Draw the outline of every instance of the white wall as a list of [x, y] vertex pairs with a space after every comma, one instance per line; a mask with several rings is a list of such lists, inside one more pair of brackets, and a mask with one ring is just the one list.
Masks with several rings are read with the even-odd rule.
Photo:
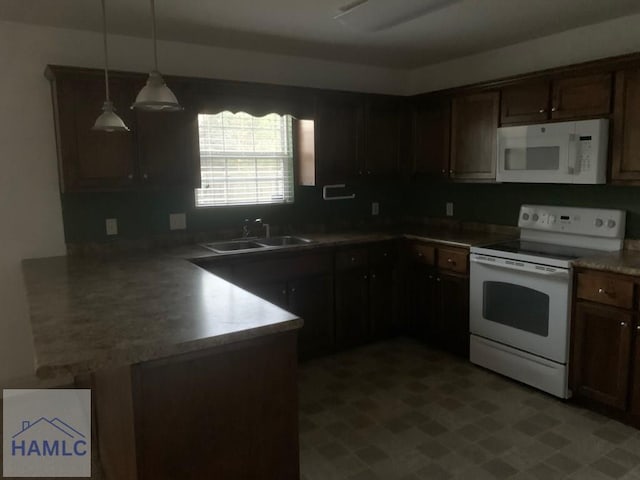
[[486, 52], [416, 69], [411, 74], [406, 92], [409, 95], [480, 82], [560, 66], [591, 60], [640, 51], [640, 15], [632, 15], [592, 25]]
[[[60, 201], [58, 191], [55, 144], [49, 84], [43, 75], [45, 65], [50, 64], [102, 67], [101, 36], [91, 33], [0, 22], [0, 165], [0, 385], [33, 373], [33, 354], [26, 299], [19, 262], [24, 258], [65, 254]], [[161, 71], [175, 74], [377, 92], [386, 93], [401, 93], [405, 87], [406, 73], [387, 69], [238, 51], [185, 44], [160, 42]], [[116, 37], [110, 39], [112, 68], [145, 72], [150, 69], [151, 43], [143, 39]], [[96, 104], [96, 115], [100, 106]]]

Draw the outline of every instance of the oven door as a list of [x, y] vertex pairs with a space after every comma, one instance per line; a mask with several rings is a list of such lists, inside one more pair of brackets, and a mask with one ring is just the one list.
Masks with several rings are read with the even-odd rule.
[[570, 279], [568, 269], [540, 265], [472, 254], [470, 269], [470, 327], [471, 333], [563, 364], [567, 362], [569, 311], [569, 287]]

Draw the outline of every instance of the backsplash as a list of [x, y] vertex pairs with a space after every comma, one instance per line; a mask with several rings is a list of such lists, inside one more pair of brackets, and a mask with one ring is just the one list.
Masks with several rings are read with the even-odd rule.
[[[400, 185], [390, 185], [386, 182], [352, 186], [357, 198], [351, 200], [323, 201], [321, 187], [296, 187], [295, 203], [287, 205], [262, 205], [204, 208], [194, 208], [194, 190], [176, 190], [62, 194], [62, 204], [66, 244], [76, 244], [127, 241], [157, 237], [178, 239], [191, 237], [196, 238], [201, 234], [221, 232], [228, 237], [240, 237], [244, 218], [260, 218], [274, 227], [274, 233], [291, 229], [302, 231], [316, 231], [324, 229], [350, 228], [368, 224], [387, 223], [399, 217], [402, 206], [402, 190]], [[187, 230], [169, 231], [169, 214], [182, 212], [187, 214]], [[115, 236], [106, 236], [105, 218], [117, 218], [119, 234]], [[380, 213], [377, 217], [371, 215], [371, 201], [379, 201]]]
[[415, 216], [432, 217], [445, 217], [445, 202], [454, 202], [454, 219], [466, 222], [476, 222], [516, 226], [520, 205], [525, 203], [620, 209], [627, 210], [626, 231], [627, 238], [640, 238], [640, 189], [636, 187], [626, 187], [606, 185], [497, 184], [445, 183], [429, 182], [423, 179], [413, 179], [407, 189], [407, 214]]

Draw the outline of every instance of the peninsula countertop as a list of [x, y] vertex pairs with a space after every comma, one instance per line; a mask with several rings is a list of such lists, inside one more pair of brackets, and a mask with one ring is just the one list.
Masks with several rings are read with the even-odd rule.
[[162, 253], [138, 254], [99, 259], [93, 258], [55, 257], [22, 261], [28, 299], [35, 352], [36, 375], [43, 378], [65, 375], [76, 375], [116, 366], [127, 365], [204, 349], [220, 345], [299, 328], [303, 322], [296, 316], [182, 259]]
[[[64, 375], [76, 375], [111, 367], [132, 364], [195, 351], [219, 345], [299, 328], [304, 324], [302, 319], [220, 278], [191, 262], [231, 256], [217, 254], [199, 245], [181, 247], [144, 253], [114, 254], [101, 257], [73, 256], [23, 260], [23, 270], [28, 298], [35, 351], [36, 374], [42, 378]], [[309, 234], [304, 236], [313, 240], [311, 244], [277, 249], [277, 251], [323, 248], [403, 238], [411, 238], [460, 246], [483, 244], [512, 238], [501, 233], [415, 227], [396, 231]], [[267, 255], [276, 249], [259, 252], [241, 253], [231, 255]]]

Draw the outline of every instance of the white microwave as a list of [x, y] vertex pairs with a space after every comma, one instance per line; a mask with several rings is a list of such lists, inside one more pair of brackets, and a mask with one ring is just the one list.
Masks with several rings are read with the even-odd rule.
[[501, 182], [578, 184], [604, 184], [606, 180], [606, 170], [608, 143], [608, 132], [609, 120], [605, 119], [508, 127], [498, 128], [498, 152], [496, 181]]

